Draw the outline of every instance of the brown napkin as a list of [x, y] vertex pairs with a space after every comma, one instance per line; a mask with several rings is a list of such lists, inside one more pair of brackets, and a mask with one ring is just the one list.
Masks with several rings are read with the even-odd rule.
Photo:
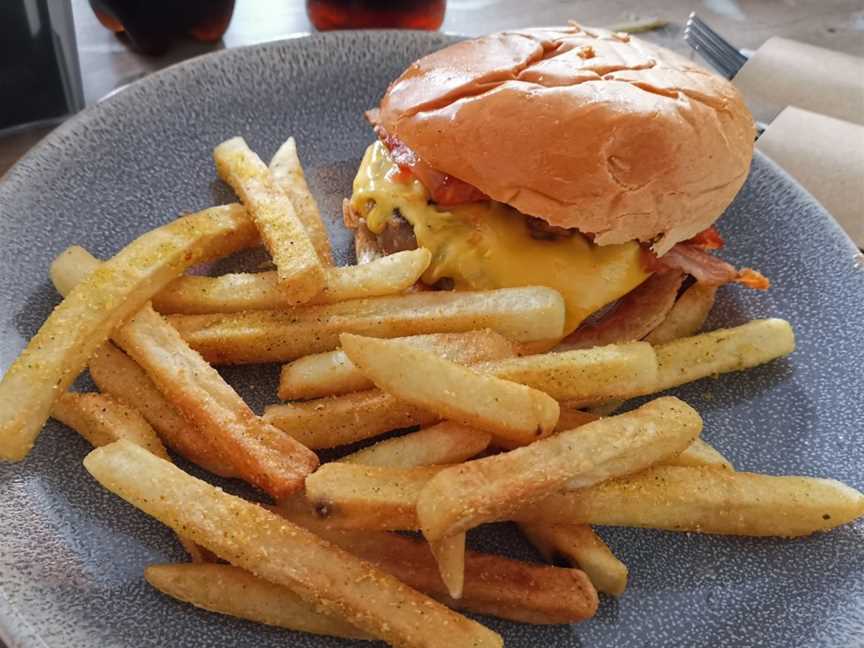
[[752, 55], [735, 77], [734, 82], [741, 90], [756, 120], [769, 123], [788, 105], [864, 125], [864, 59], [849, 55], [778, 37], [770, 39]]
[[858, 247], [864, 248], [864, 126], [818, 114], [790, 106], [781, 112], [757, 141], [757, 147], [781, 166], [823, 204], [842, 226]]

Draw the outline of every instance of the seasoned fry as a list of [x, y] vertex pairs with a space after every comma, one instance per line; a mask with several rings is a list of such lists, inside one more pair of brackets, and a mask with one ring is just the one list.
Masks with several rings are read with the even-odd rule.
[[165, 564], [148, 566], [145, 571], [145, 578], [150, 585], [167, 595], [206, 610], [256, 622], [302, 632], [356, 639], [372, 638], [341, 620], [317, 612], [315, 608], [289, 589], [259, 578], [240, 568], [223, 564]]
[[709, 466], [729, 470], [733, 470], [732, 464], [716, 449], [700, 438], [698, 438], [680, 454], [663, 462], [663, 465], [678, 466]]
[[[201, 356], [189, 348], [179, 334], [147, 303], [125, 325], [114, 331], [113, 339], [142, 366], [157, 387], [193, 426], [202, 432], [218, 450], [221, 458], [232, 465], [236, 473], [275, 497], [281, 497], [302, 488], [304, 476], [316, 468], [318, 461], [314, 453], [256, 416], [242, 399]], [[73, 267], [63, 258], [54, 262], [54, 275], [68, 283], [74, 275], [85, 275], [100, 264], [91, 256], [88, 266], [81, 257]]]
[[126, 441], [120, 441], [91, 452], [84, 461], [85, 468], [105, 487], [148, 514], [184, 533], [222, 558], [269, 581], [289, 588], [322, 613], [341, 619], [373, 636], [399, 646], [425, 648], [461, 646], [503, 646], [500, 636], [478, 624], [434, 602], [382, 571], [259, 506], [228, 494], [185, 473], [169, 463]]
[[466, 533], [459, 533], [428, 544], [437, 564], [440, 576], [447, 589], [449, 596], [457, 600], [462, 597], [464, 584]]
[[269, 169], [275, 182], [290, 199], [297, 216], [302, 223], [322, 264], [326, 266], [333, 266], [331, 246], [326, 227], [322, 220], [317, 204], [308, 186], [298, 155], [295, 140], [290, 136], [271, 159]]
[[559, 420], [556, 428], [556, 432], [566, 431], [580, 427], [585, 424], [599, 419], [600, 417], [588, 412], [570, 406], [566, 406], [562, 404], [560, 408]]
[[597, 594], [583, 571], [540, 565], [472, 551], [465, 552], [464, 584], [462, 597], [457, 600], [450, 597], [442, 580], [428, 544], [423, 541], [387, 532], [351, 531], [335, 529], [313, 515], [280, 511], [297, 524], [307, 527], [316, 534], [390, 573], [406, 584], [435, 598], [449, 606], [520, 622], [536, 624], [556, 624], [577, 622], [592, 617], [598, 606]]
[[242, 137], [235, 137], [224, 142], [214, 149], [213, 155], [219, 177], [233, 188], [256, 225], [263, 241], [275, 262], [279, 283], [289, 288], [299, 304], [307, 301], [319, 293], [325, 284], [324, 268], [304, 226], [297, 216], [290, 197], [276, 183], [267, 167], [248, 147]]
[[687, 338], [678, 339], [656, 347], [659, 368], [657, 384], [653, 388], [654, 393], [714, 375], [750, 368], [792, 353], [795, 348], [794, 333], [789, 323], [780, 319], [765, 319], [752, 321], [737, 327], [717, 330]]
[[378, 387], [404, 401], [460, 423], [493, 432], [498, 436], [517, 442], [528, 443], [552, 432], [558, 419], [559, 407], [555, 400], [538, 390], [477, 372], [444, 359], [428, 351], [397, 341], [343, 334], [340, 337], [342, 348], [348, 356]]
[[[279, 385], [279, 397], [285, 400], [315, 398], [374, 388], [374, 384], [354, 365], [341, 349], [303, 357], [283, 367]], [[454, 362], [465, 364], [486, 360], [497, 360], [514, 356], [512, 344], [500, 334], [487, 329], [460, 333], [448, 333], [421, 335], [395, 338], [408, 344], [431, 351]]]
[[429, 333], [461, 332], [489, 328], [514, 341], [553, 338], [562, 334], [564, 317], [563, 300], [557, 292], [547, 288], [529, 287], [470, 292], [433, 291], [344, 302], [336, 304], [305, 306], [283, 311], [261, 311], [232, 314], [174, 315], [168, 318], [188, 342], [211, 363], [234, 364], [289, 361], [305, 355], [331, 350], [337, 347], [339, 334], [343, 332], [375, 336], [396, 337]]
[[561, 350], [581, 349], [640, 340], [661, 324], [674, 305], [678, 291], [684, 278], [683, 274], [677, 271], [668, 271], [653, 274], [644, 282], [625, 296], [610, 310], [598, 319], [583, 324], [575, 331], [562, 341], [560, 346]]
[[306, 478], [306, 497], [320, 517], [337, 521], [336, 525], [345, 528], [353, 528], [355, 520], [359, 528], [378, 530], [401, 530], [418, 528], [415, 507], [420, 492], [430, 479], [446, 467], [440, 466], [405, 468], [375, 467], [338, 463], [327, 463]]
[[167, 452], [154, 430], [138, 410], [107, 394], [68, 392], [59, 397], [53, 406], [51, 416], [77, 432], [95, 447], [101, 447], [122, 438], [126, 439], [164, 459], [169, 459]]
[[643, 339], [653, 345], [663, 344], [679, 338], [695, 335], [702, 327], [714, 304], [718, 287], [699, 283], [695, 283], [684, 291], [679, 297], [661, 324]]
[[405, 468], [462, 462], [478, 454], [487, 448], [491, 440], [490, 434], [449, 421], [444, 421], [435, 425], [398, 437], [385, 440], [341, 458], [339, 462], [370, 466]]
[[[299, 296], [294, 292], [290, 283], [286, 284], [279, 281], [276, 272], [226, 274], [216, 277], [186, 276], [176, 279], [154, 298], [153, 305], [161, 313], [205, 314], [210, 313], [230, 313], [248, 310], [262, 310], [286, 308], [298, 303]], [[396, 294], [410, 288], [419, 278], [428, 266], [432, 255], [424, 248], [395, 253], [363, 266], [327, 267], [324, 271], [325, 282], [322, 291], [305, 303], [311, 304], [326, 304], [349, 300]]]
[[657, 382], [657, 360], [653, 348], [644, 341], [593, 348], [533, 355], [474, 364], [473, 369], [538, 389], [561, 401], [595, 401], [601, 398], [627, 397], [643, 393]]
[[701, 467], [656, 466], [639, 474], [612, 480], [570, 492], [554, 495], [520, 511], [516, 516], [521, 520], [531, 520], [549, 523], [572, 523], [654, 528], [679, 531], [731, 535], [796, 537], [836, 528], [864, 515], [864, 494], [835, 480], [792, 476], [771, 476]]
[[628, 578], [628, 568], [612, 552], [603, 540], [587, 525], [556, 525], [540, 523], [533, 524], [521, 523], [519, 529], [547, 561], [554, 563], [562, 560], [574, 567], [578, 567], [586, 573], [597, 590], [617, 597], [624, 593]]
[[189, 348], [176, 331], [148, 305], [143, 308], [122, 328], [113, 337], [146, 371], [157, 386], [194, 426], [203, 431], [220, 450], [221, 456], [233, 464], [236, 472], [246, 480], [277, 498], [302, 489], [304, 477], [317, 468], [318, 460], [314, 453], [290, 436], [283, 433], [256, 415], [230, 385], [194, 351]]
[[[139, 411], [106, 394], [67, 392], [58, 398], [52, 409], [52, 417], [74, 430], [95, 447], [107, 445], [121, 439], [125, 439], [166, 460], [170, 460], [166, 450], [153, 429]], [[204, 561], [202, 550], [192, 541], [178, 534], [178, 539], [193, 561], [199, 563]]]
[[331, 448], [371, 438], [395, 429], [432, 423], [438, 420], [437, 415], [403, 402], [390, 395], [379, 390], [369, 390], [335, 397], [318, 399], [301, 403], [272, 405], [265, 408], [264, 420], [285, 432], [307, 447], [312, 449]]
[[522, 448], [453, 466], [440, 472], [425, 485], [417, 501], [416, 513], [425, 537], [431, 542], [491, 521], [511, 519], [512, 514], [565, 487], [575, 488], [588, 486], [615, 476], [637, 472], [682, 451], [699, 435], [703, 423], [697, 412], [676, 397], [665, 397], [653, 401], [631, 412], [589, 423], [575, 430], [565, 431]]
[[209, 439], [188, 422], [162, 394], [139, 365], [111, 343], [106, 343], [95, 353], [88, 366], [92, 379], [101, 391], [127, 403], [138, 410], [156, 431], [162, 441], [177, 453], [208, 471], [224, 477], [237, 477], [234, 469], [228, 461], [224, 460]]
[[239, 205], [213, 208], [184, 217], [146, 233], [128, 245], [69, 293], [68, 297], [55, 309], [3, 377], [0, 387], [0, 459], [18, 461], [26, 456], [45, 422], [57, 397], [66, 391], [98, 347], [105, 342], [113, 329], [135, 312], [168, 283], [186, 269], [208, 259], [222, 256], [254, 244], [258, 237], [253, 224]]

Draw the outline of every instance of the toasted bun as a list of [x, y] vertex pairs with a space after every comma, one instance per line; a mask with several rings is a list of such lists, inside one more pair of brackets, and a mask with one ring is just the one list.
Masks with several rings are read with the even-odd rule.
[[733, 199], [748, 175], [753, 150], [754, 122], [738, 91], [726, 80], [669, 51], [623, 34], [575, 26], [506, 32], [459, 43], [418, 60], [393, 82], [382, 100], [377, 119], [432, 166], [478, 187], [492, 198], [556, 225], [592, 234], [600, 245], [634, 240], [653, 241], [659, 255], [712, 224]]

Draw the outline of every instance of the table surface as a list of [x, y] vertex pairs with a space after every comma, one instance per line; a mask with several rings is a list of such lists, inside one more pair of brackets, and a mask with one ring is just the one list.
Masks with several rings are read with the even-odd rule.
[[[564, 0], [534, 0], [530, 4], [519, 0], [450, 0], [442, 30], [472, 35], [516, 27], [559, 24], [573, 18], [590, 25], [607, 26], [655, 17], [669, 22], [668, 26], [644, 36], [667, 47], [690, 53], [681, 37], [682, 27], [690, 11], [696, 11], [710, 24], [742, 48], [757, 49], [769, 36], [778, 35], [864, 57], [864, 14], [860, 0], [830, 0], [803, 2], [788, 0], [658, 0], [649, 4], [628, 0], [581, 0], [578, 4]], [[85, 97], [88, 106], [121, 86], [175, 62], [216, 49], [245, 45], [283, 38], [291, 34], [312, 31], [302, 0], [237, 0], [234, 17], [221, 43], [214, 45], [184, 42], [164, 56], [146, 57], [135, 53], [96, 20], [87, 0], [72, 0]], [[0, 174], [4, 173], [15, 161], [51, 129], [42, 127], [0, 138]]]

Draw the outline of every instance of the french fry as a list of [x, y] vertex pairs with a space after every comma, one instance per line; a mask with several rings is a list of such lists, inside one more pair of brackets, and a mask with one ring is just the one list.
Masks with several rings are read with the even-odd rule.
[[101, 447], [122, 438], [126, 439], [144, 448], [160, 458], [169, 459], [168, 453], [154, 430], [139, 411], [110, 395], [90, 392], [67, 392], [59, 397], [52, 408], [52, 417], [76, 431], [94, 447]]
[[372, 638], [342, 620], [319, 613], [315, 608], [289, 589], [259, 578], [240, 568], [223, 564], [165, 564], [148, 566], [145, 571], [145, 578], [150, 585], [169, 596], [203, 609], [255, 622], [303, 632], [354, 639], [368, 639]]
[[[300, 297], [293, 291], [291, 283], [279, 282], [276, 272], [226, 274], [217, 277], [197, 276], [183, 276], [175, 280], [154, 297], [153, 305], [161, 313], [205, 314], [210, 313], [230, 313], [248, 310], [265, 310], [286, 308], [298, 303]], [[431, 255], [424, 247], [413, 250], [400, 252], [361, 266], [326, 267], [324, 271], [325, 282], [322, 291], [307, 301], [308, 304], [326, 304], [349, 300], [396, 294], [410, 288], [419, 278], [428, 266]]]
[[378, 387], [404, 401], [465, 425], [487, 430], [501, 437], [517, 442], [528, 443], [552, 432], [558, 420], [559, 409], [557, 401], [538, 390], [477, 372], [444, 359], [428, 351], [396, 341], [342, 334], [340, 338], [342, 348], [348, 356]]
[[[650, 388], [644, 391], [643, 395], [658, 393], [684, 384], [720, 374], [748, 369], [792, 353], [796, 347], [794, 333], [788, 321], [780, 319], [752, 320], [741, 326], [717, 330], [667, 342], [655, 347], [658, 366], [657, 382]], [[590, 409], [594, 414], [605, 415], [617, 409], [623, 402], [616, 400], [611, 401], [597, 400]], [[585, 400], [572, 403], [568, 401], [567, 406], [586, 406]]]
[[0, 460], [19, 461], [27, 455], [46, 420], [57, 397], [68, 389], [97, 348], [106, 341], [111, 331], [147, 302], [150, 298], [188, 267], [253, 245], [259, 239], [253, 224], [239, 205], [213, 208], [184, 217], [146, 233], [131, 243], [89, 276], [58, 305], [0, 381]]
[[[306, 399], [347, 393], [373, 388], [374, 384], [356, 367], [342, 350], [337, 350], [306, 356], [284, 366], [281, 373], [278, 395], [282, 400]], [[514, 355], [512, 344], [500, 334], [488, 329], [461, 333], [446, 333], [411, 336], [396, 339], [411, 345], [431, 351], [442, 357], [461, 364], [470, 364], [478, 361], [503, 359]]]
[[691, 337], [674, 340], [656, 347], [658, 366], [658, 380], [652, 391], [655, 393], [707, 377], [753, 367], [792, 353], [796, 347], [794, 333], [788, 321], [778, 319], [755, 320], [734, 328], [720, 329]]
[[441, 423], [398, 437], [385, 440], [341, 458], [339, 462], [370, 466], [405, 468], [443, 464], [458, 463], [475, 456], [487, 448], [491, 440], [490, 434], [449, 421], [442, 421]]
[[717, 287], [696, 282], [682, 293], [664, 319], [644, 340], [654, 345], [663, 344], [679, 338], [695, 335], [702, 327], [715, 302]]
[[428, 291], [420, 293], [355, 300], [327, 305], [302, 306], [284, 311], [260, 311], [231, 314], [187, 315], [169, 315], [169, 320], [181, 333], [185, 339], [211, 363], [234, 364], [289, 361], [305, 355], [333, 350], [338, 346], [339, 334], [343, 332], [375, 336], [396, 337], [429, 333], [461, 332], [489, 328], [514, 341], [551, 338], [563, 334], [564, 302], [556, 291], [540, 287], [528, 287], [469, 292]]
[[220, 375], [183, 341], [179, 334], [148, 304], [114, 334], [114, 338], [146, 371], [156, 385], [194, 426], [203, 432], [219, 448], [222, 458], [232, 463], [236, 472], [248, 481], [276, 498], [283, 497], [302, 488], [304, 478], [318, 466], [317, 456], [295, 439], [277, 429], [256, 415], [236, 392]]
[[864, 515], [864, 494], [835, 480], [793, 476], [772, 476], [723, 470], [712, 467], [656, 466], [639, 474], [608, 481], [585, 488], [551, 496], [516, 513], [519, 519], [549, 523], [586, 524], [654, 528], [676, 531], [731, 535], [795, 537], [833, 529]]
[[[96, 448], [107, 445], [121, 439], [125, 439], [161, 458], [170, 461], [168, 454], [155, 432], [138, 410], [107, 394], [67, 392], [58, 398], [52, 410], [52, 417], [77, 432]], [[202, 550], [192, 541], [178, 534], [178, 540], [195, 563], [205, 562]]]
[[594, 615], [598, 606], [597, 594], [583, 571], [522, 562], [498, 556], [470, 551], [465, 552], [464, 586], [462, 596], [459, 600], [450, 597], [440, 575], [429, 545], [424, 541], [391, 533], [334, 529], [315, 515], [279, 510], [289, 519], [342, 548], [390, 573], [406, 584], [439, 600], [448, 606], [515, 621], [536, 624], [557, 624], [578, 622]]
[[445, 585], [450, 597], [457, 600], [462, 597], [464, 584], [466, 533], [458, 533], [441, 539], [433, 543], [429, 543], [430, 549], [436, 561], [441, 579]]
[[[235, 473], [277, 498], [302, 488], [303, 478], [318, 466], [317, 456], [307, 448], [259, 418], [221, 376], [182, 340], [177, 332], [147, 303], [128, 322], [113, 332], [112, 339], [128, 352], [147, 373], [158, 389], [216, 448], [222, 460], [232, 465]], [[80, 256], [73, 267], [66, 258], [60, 258], [53, 263], [52, 276], [67, 285], [99, 268], [99, 261], [91, 256], [87, 262]]]
[[700, 438], [697, 438], [692, 444], [685, 449], [682, 453], [663, 462], [664, 465], [677, 466], [706, 466], [719, 468], [729, 470], [733, 470], [731, 462], [712, 446]]
[[616, 558], [604, 541], [587, 525], [555, 525], [539, 523], [535, 524], [521, 523], [519, 529], [548, 562], [555, 563], [561, 560], [584, 571], [598, 591], [615, 596], [620, 596], [626, 589], [629, 571], [625, 564]]
[[276, 152], [269, 164], [270, 171], [275, 182], [290, 199], [297, 216], [302, 223], [322, 264], [326, 266], [333, 266], [331, 246], [326, 227], [322, 220], [317, 204], [308, 186], [293, 137], [289, 137]]
[[242, 137], [235, 137], [224, 142], [214, 149], [213, 155], [219, 177], [233, 188], [254, 221], [277, 268], [278, 282], [289, 288], [299, 304], [307, 301], [319, 293], [325, 284], [324, 268], [305, 228], [296, 213], [290, 197], [278, 186], [267, 167], [248, 147]]
[[84, 461], [85, 468], [105, 487], [149, 515], [185, 534], [223, 559], [273, 583], [287, 587], [322, 613], [342, 620], [375, 637], [399, 646], [424, 648], [461, 646], [502, 646], [503, 642], [497, 634], [433, 601], [380, 570], [262, 507], [226, 493], [186, 473], [125, 440], [92, 451]]
[[359, 528], [377, 530], [402, 530], [418, 528], [415, 508], [419, 494], [430, 479], [446, 467], [436, 466], [408, 468], [377, 467], [338, 463], [327, 463], [306, 478], [306, 497], [321, 519], [336, 520], [335, 525], [344, 528]]
[[514, 513], [539, 500], [566, 487], [575, 488], [588, 486], [615, 476], [637, 472], [684, 450], [701, 433], [702, 421], [697, 412], [676, 397], [665, 397], [653, 401], [631, 412], [589, 423], [571, 431], [565, 431], [522, 448], [453, 466], [441, 471], [424, 486], [417, 501], [416, 513], [424, 535], [431, 542], [465, 531], [486, 522], [510, 519]]
[[593, 348], [533, 355], [479, 363], [472, 366], [473, 369], [540, 390], [560, 401], [595, 401], [602, 398], [627, 397], [643, 393], [657, 382], [657, 361], [653, 347], [644, 341]]
[[556, 432], [560, 432], [577, 428], [581, 426], [599, 419], [600, 417], [589, 412], [584, 411], [575, 407], [561, 405], [560, 410], [559, 420], [556, 428]]
[[299, 403], [272, 405], [266, 408], [263, 416], [264, 420], [290, 435], [308, 448], [316, 449], [337, 447], [374, 437], [391, 430], [407, 427], [432, 423], [438, 420], [437, 415], [403, 402], [390, 395], [379, 390], [370, 390], [325, 398]]
[[224, 477], [237, 477], [232, 465], [222, 458], [218, 450], [209, 439], [187, 421], [174, 406], [161, 393], [139, 365], [111, 343], [107, 343], [100, 348], [91, 359], [88, 366], [93, 381], [102, 392], [113, 396], [137, 409], [156, 431], [163, 442], [177, 453], [208, 471]]

